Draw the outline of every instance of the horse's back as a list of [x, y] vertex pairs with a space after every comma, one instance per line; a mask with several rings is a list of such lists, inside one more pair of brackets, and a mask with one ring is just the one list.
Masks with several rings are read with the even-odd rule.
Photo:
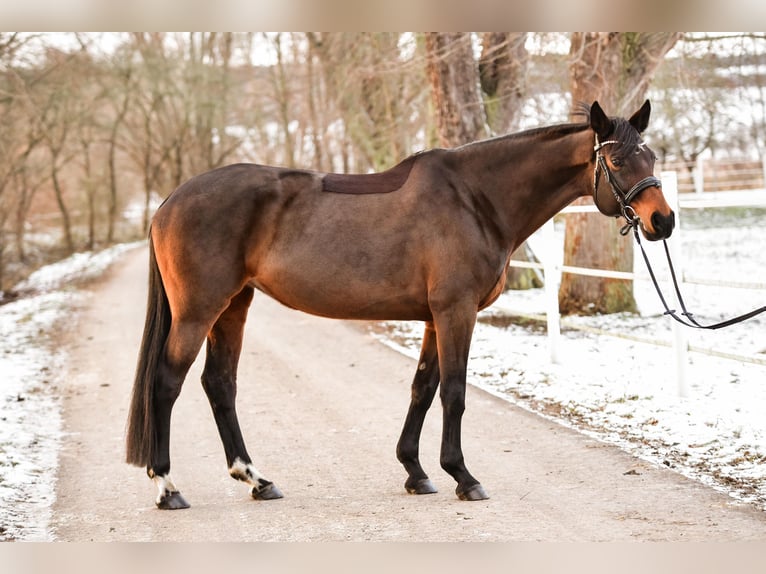
[[[323, 190], [324, 173], [246, 164], [232, 165], [199, 175], [179, 187], [159, 210], [154, 221], [152, 235], [158, 242], [175, 245], [164, 264], [196, 277], [191, 281], [209, 281], [211, 277], [222, 277], [229, 289], [241, 289], [247, 282], [285, 304], [318, 315], [343, 318], [372, 319], [430, 319], [429, 293], [433, 286], [449, 282], [466, 286], [476, 280], [494, 282], [496, 277], [481, 279], [485, 272], [473, 268], [482, 257], [459, 262], [455, 259], [476, 252], [467, 248], [478, 235], [473, 217], [466, 209], [470, 202], [454, 198], [460, 184], [450, 181], [438, 156], [429, 153], [386, 176], [386, 187], [393, 183], [401, 186], [392, 192], [367, 194], [335, 193]], [[365, 182], [363, 177], [355, 177], [353, 183]]]

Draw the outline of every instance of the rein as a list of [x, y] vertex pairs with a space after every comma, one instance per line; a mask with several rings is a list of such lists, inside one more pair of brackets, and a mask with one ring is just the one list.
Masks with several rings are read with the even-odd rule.
[[766, 311], [766, 306], [761, 307], [744, 314], [713, 324], [704, 325], [699, 323], [687, 309], [682, 295], [679, 286], [675, 270], [671, 259], [667, 241], [663, 239], [663, 244], [676, 296], [681, 308], [680, 317], [677, 311], [670, 309], [662, 292], [645, 250], [641, 242], [638, 227], [639, 218], [635, 217], [625, 226], [633, 229], [635, 239], [639, 246], [648, 271], [658, 295], [666, 311], [664, 314], [669, 316], [679, 323], [691, 328], [710, 330], [715, 330], [726, 327], [745, 321]]
[[594, 150], [597, 156], [597, 161], [594, 176], [594, 200], [598, 208], [598, 185], [601, 171], [603, 171], [627, 224], [620, 229], [620, 234], [624, 236], [633, 231], [636, 242], [639, 246], [648, 271], [658, 295], [665, 309], [665, 313], [681, 324], [691, 328], [710, 330], [714, 330], [730, 326], [745, 321], [766, 311], [766, 305], [754, 310], [727, 320], [707, 325], [700, 324], [687, 309], [681, 292], [666, 240], [662, 240], [676, 296], [681, 309], [680, 315], [676, 310], [670, 309], [660, 287], [646, 252], [641, 242], [639, 230], [640, 219], [629, 204], [642, 191], [653, 186], [661, 189], [661, 181], [652, 175], [641, 180], [625, 192], [609, 169], [601, 150], [605, 145], [619, 143], [615, 140], [609, 140], [599, 144], [597, 136]]

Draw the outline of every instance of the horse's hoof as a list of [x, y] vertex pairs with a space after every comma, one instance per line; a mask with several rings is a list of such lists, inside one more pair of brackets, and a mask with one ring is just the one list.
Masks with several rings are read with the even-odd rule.
[[157, 508], [164, 510], [170, 510], [185, 509], [190, 507], [189, 503], [184, 498], [179, 491], [174, 491], [172, 492], [167, 492], [156, 502]]
[[259, 488], [253, 486], [251, 493], [252, 497], [257, 500], [271, 500], [283, 498], [283, 493], [271, 482], [269, 482]]
[[435, 486], [429, 478], [418, 479], [414, 484], [410, 484], [408, 480], [405, 484], [406, 491], [410, 494], [416, 494], [420, 495], [425, 494], [430, 494], [437, 493], [438, 491]]
[[475, 484], [465, 491], [456, 490], [457, 495], [460, 500], [471, 501], [487, 500], [489, 497], [484, 489], [481, 484]]

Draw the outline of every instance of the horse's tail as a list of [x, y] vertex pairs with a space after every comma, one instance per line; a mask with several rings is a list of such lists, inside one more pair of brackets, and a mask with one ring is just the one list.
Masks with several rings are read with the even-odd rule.
[[154, 392], [158, 371], [158, 366], [164, 350], [171, 323], [171, 314], [168, 300], [156, 259], [153, 241], [150, 234], [149, 243], [149, 287], [145, 328], [138, 358], [126, 433], [126, 461], [137, 466], [149, 466], [155, 447]]

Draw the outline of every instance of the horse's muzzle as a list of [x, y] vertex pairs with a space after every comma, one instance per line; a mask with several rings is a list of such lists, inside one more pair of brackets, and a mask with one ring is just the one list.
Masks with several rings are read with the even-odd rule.
[[661, 214], [659, 211], [655, 211], [651, 217], [651, 229], [642, 224], [642, 230], [646, 238], [651, 241], [656, 241], [669, 238], [670, 237], [675, 226], [675, 214], [672, 210], [666, 215]]

